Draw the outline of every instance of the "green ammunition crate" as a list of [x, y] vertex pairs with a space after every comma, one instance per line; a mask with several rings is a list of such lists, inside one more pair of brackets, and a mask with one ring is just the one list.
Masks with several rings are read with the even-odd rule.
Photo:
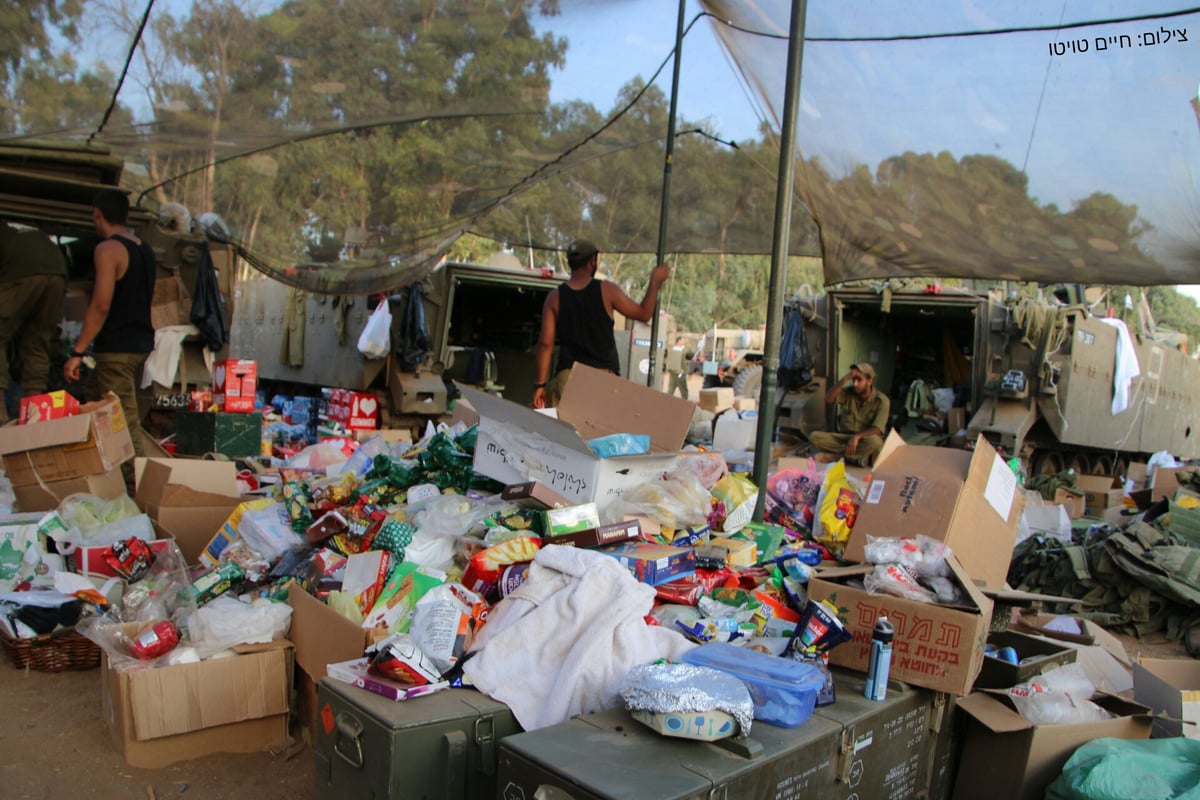
[[508, 706], [472, 689], [449, 689], [399, 702], [325, 677], [318, 683], [316, 750], [316, 800], [342, 800], [346, 798], [373, 798], [377, 800], [471, 800], [496, 797], [497, 748], [502, 739], [522, 731]]
[[885, 702], [870, 701], [861, 695], [865, 686], [860, 676], [835, 670], [837, 702], [817, 709], [813, 716], [796, 728], [782, 728], [755, 720], [748, 741], [703, 742], [662, 736], [634, 720], [627, 711], [619, 710], [579, 716], [561, 725], [512, 736], [501, 742], [497, 798], [569, 797], [573, 800], [708, 800], [712, 798], [823, 798], [910, 798], [931, 784], [935, 736], [929, 727], [934, 693], [892, 682]]
[[216, 453], [231, 457], [257, 456], [261, 454], [262, 424], [261, 414], [178, 411], [176, 415], [176, 441], [177, 453], [181, 455], [200, 455]]

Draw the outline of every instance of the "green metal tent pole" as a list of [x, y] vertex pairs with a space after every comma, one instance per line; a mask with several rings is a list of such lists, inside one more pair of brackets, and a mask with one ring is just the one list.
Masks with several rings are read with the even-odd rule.
[[[677, 23], [673, 61], [672, 87], [670, 97], [662, 192], [660, 208], [660, 218], [655, 266], [665, 261], [665, 242], [667, 230], [670, 185], [673, 159], [676, 125], [678, 88], [681, 65], [681, 55], [685, 16], [686, 0], [679, 0]], [[657, 348], [659, 333], [659, 312], [661, 300], [657, 295], [651, 321], [651, 331], [649, 347], [647, 386], [656, 387], [656, 377]], [[630, 364], [630, 374], [632, 375], [633, 364]]]
[[806, 0], [792, 0], [778, 175], [764, 347], [758, 422], [755, 444], [754, 480], [759, 489], [753, 519], [759, 522], [763, 519], [772, 440], [776, 416], [775, 399], [776, 394], [784, 287], [789, 250], [794, 176], [794, 162], [796, 131], [796, 112], [798, 105], [805, 25]]

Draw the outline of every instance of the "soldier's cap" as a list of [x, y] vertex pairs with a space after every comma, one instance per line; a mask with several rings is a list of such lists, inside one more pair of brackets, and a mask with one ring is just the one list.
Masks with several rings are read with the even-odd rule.
[[570, 244], [567, 250], [567, 260], [569, 265], [572, 269], [586, 265], [599, 252], [597, 246], [589, 240], [583, 239], [577, 239]]
[[851, 370], [857, 370], [869, 378], [874, 380], [876, 376], [875, 368], [869, 363], [863, 362], [861, 363], [851, 365]]

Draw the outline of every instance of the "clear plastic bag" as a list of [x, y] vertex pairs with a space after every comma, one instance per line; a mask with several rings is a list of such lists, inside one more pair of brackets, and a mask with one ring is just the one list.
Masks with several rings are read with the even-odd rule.
[[1111, 718], [1112, 714], [1089, 699], [1095, 694], [1095, 688], [1080, 664], [1072, 663], [1049, 671], [1028, 682], [1010, 688], [1007, 693], [1018, 713], [1034, 724], [1074, 724], [1103, 721]]
[[625, 492], [607, 504], [602, 510], [602, 518], [605, 523], [611, 523], [637, 516], [648, 516], [658, 521], [664, 526], [672, 530], [702, 526], [707, 522], [707, 514], [710, 507], [710, 495], [696, 475], [683, 472], [671, 479], [650, 481]]
[[261, 598], [247, 604], [225, 595], [214, 599], [194, 613], [189, 621], [188, 636], [191, 646], [195, 648], [201, 659], [240, 644], [263, 643], [287, 637], [293, 610], [290, 605]]
[[883, 537], [875, 537], [868, 535], [865, 550], [865, 559], [870, 564], [885, 564], [894, 563], [903, 565], [921, 577], [949, 577], [951, 573], [945, 559], [953, 553], [945, 543], [919, 533], [915, 538]]

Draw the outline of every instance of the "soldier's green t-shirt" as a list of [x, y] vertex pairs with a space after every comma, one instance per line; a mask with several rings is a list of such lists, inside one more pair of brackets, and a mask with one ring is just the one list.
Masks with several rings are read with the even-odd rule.
[[843, 389], [836, 402], [841, 410], [839, 428], [841, 432], [852, 434], [874, 427], [881, 431], [885, 431], [888, 418], [890, 414], [890, 398], [873, 387], [871, 393], [862, 401], [850, 389]]
[[0, 222], [0, 282], [7, 282], [36, 275], [54, 275], [67, 277], [67, 262], [62, 252], [47, 235], [37, 230], [20, 230]]

